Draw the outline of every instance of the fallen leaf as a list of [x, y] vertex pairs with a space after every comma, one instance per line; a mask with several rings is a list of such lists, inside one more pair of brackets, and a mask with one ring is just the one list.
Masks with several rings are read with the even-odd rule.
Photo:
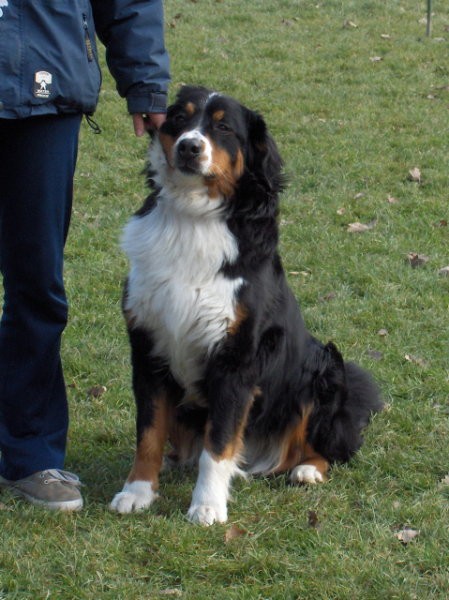
[[387, 202], [391, 204], [395, 204], [399, 202], [396, 198], [390, 195], [389, 195], [387, 199]]
[[378, 361], [383, 359], [383, 353], [379, 351], [370, 349], [368, 349], [366, 353], [368, 356], [374, 360]]
[[381, 328], [377, 333], [377, 335], [381, 337], [385, 337], [389, 335], [389, 333], [387, 329]]
[[413, 364], [415, 364], [421, 367], [427, 367], [428, 363], [423, 359], [419, 357], [415, 356], [417, 355], [406, 354], [404, 357], [407, 361]]
[[441, 268], [438, 272], [438, 274], [441, 276], [449, 276], [449, 266], [445, 266], [447, 267]]
[[449, 222], [445, 219], [442, 219], [434, 223], [434, 227], [447, 227], [448, 223]]
[[370, 61], [374, 63], [379, 62], [380, 62], [384, 59], [382, 57], [378, 56], [372, 56], [374, 57], [370, 57]]
[[317, 529], [319, 526], [319, 522], [317, 512], [311, 509], [308, 513], [308, 523], [309, 527]]
[[368, 231], [374, 228], [378, 220], [374, 220], [370, 222], [366, 224], [365, 224], [358, 222], [348, 224], [347, 229], [348, 232], [353, 233], [360, 233]]
[[445, 485], [449, 485], [449, 474], [445, 476], [441, 481], [441, 483]]
[[366, 195], [362, 192], [360, 192], [358, 193], [354, 196], [355, 201], [356, 200], [363, 198]]
[[350, 20], [345, 20], [343, 26], [344, 28], [349, 29], [353, 28], [357, 28], [358, 26], [357, 24]]
[[413, 182], [420, 183], [421, 183], [421, 173], [420, 168], [416, 167], [412, 169], [411, 169], [408, 174], [408, 179]]
[[87, 393], [91, 397], [97, 398], [103, 395], [107, 390], [106, 386], [101, 385], [97, 385], [90, 388]]
[[332, 300], [336, 298], [336, 296], [337, 296], [335, 292], [330, 292], [322, 296], [318, 299], [322, 302], [327, 302]]
[[289, 271], [288, 274], [293, 276], [297, 276], [301, 273], [297, 271]]
[[339, 208], [337, 211], [336, 211], [338, 215], [342, 216], [343, 215], [345, 214], [346, 210], [344, 207]]
[[424, 265], [430, 260], [428, 256], [423, 255], [413, 252], [407, 254], [406, 260], [410, 265], [413, 268], [420, 267]]
[[246, 530], [238, 527], [234, 524], [232, 524], [230, 528], [228, 528], [225, 534], [225, 543], [228, 543], [233, 540], [244, 536], [249, 536], [253, 535]]
[[391, 40], [391, 35], [387, 34], [381, 34], [380, 37], [385, 40]]
[[404, 528], [395, 534], [395, 537], [405, 545], [409, 543], [416, 537], [420, 534], [420, 530], [415, 530], [409, 527], [404, 527]]

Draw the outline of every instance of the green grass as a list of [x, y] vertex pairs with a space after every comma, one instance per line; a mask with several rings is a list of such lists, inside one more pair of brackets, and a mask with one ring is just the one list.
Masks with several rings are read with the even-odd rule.
[[[66, 253], [66, 280], [71, 303], [71, 320], [64, 337], [64, 361], [71, 406], [71, 423], [67, 467], [82, 476], [86, 510], [76, 515], [49, 514], [3, 496], [0, 514], [0, 599], [157, 599], [161, 598], [261, 600], [446, 599], [449, 595], [449, 485], [440, 482], [449, 472], [449, 278], [438, 276], [438, 269], [449, 265], [449, 227], [435, 225], [448, 219], [448, 144], [449, 68], [447, 58], [449, 15], [444, 2], [434, 2], [433, 38], [425, 38], [425, 0], [292, 1], [284, 0], [167, 0], [166, 5], [167, 39], [173, 66], [172, 98], [181, 82], [202, 84], [227, 92], [264, 115], [284, 157], [289, 184], [282, 200], [281, 251], [290, 281], [310, 329], [323, 340], [334, 339], [346, 355], [370, 369], [380, 383], [388, 407], [367, 430], [365, 447], [349, 465], [334, 468], [328, 484], [312, 488], [292, 488], [284, 477], [235, 482], [229, 525], [206, 529], [189, 524], [184, 517], [194, 483], [194, 473], [169, 473], [162, 476], [161, 497], [150, 511], [125, 517], [109, 513], [106, 506], [123, 482], [131, 462], [134, 445], [134, 411], [126, 334], [120, 311], [121, 286], [128, 265], [119, 248], [120, 230], [146, 194], [141, 171], [145, 162], [146, 140], [138, 140], [107, 73], [96, 118], [104, 132], [98, 137], [83, 125], [71, 232]], [[428, 255], [429, 262], [414, 270], [404, 261], [408, 251]], [[346, 232], [348, 223], [377, 221], [373, 229], [360, 235]], [[406, 546], [394, 536], [405, 525], [421, 532]], [[245, 533], [225, 543], [225, 534], [233, 522]], [[108, 392], [96, 399], [87, 394], [92, 385], [105, 385]], [[414, 166], [422, 171], [422, 183], [411, 183], [406, 176]], [[309, 511], [316, 511], [318, 528], [309, 526]]]

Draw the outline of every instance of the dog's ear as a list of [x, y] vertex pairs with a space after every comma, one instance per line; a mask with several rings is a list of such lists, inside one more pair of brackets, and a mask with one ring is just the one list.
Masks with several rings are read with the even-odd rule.
[[248, 170], [260, 181], [268, 185], [269, 189], [276, 192], [279, 191], [283, 183], [281, 174], [283, 163], [274, 140], [268, 131], [265, 121], [261, 115], [253, 111], [247, 110], [248, 144], [247, 148], [246, 165]]

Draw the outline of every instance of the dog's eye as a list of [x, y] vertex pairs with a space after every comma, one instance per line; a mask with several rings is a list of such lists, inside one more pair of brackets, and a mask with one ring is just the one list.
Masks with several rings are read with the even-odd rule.
[[173, 117], [173, 121], [175, 125], [179, 126], [183, 125], [186, 121], [186, 116], [182, 113], [178, 113]]
[[223, 132], [231, 132], [232, 130], [227, 124], [221, 121], [219, 122], [217, 122], [215, 126], [216, 128], [217, 129]]

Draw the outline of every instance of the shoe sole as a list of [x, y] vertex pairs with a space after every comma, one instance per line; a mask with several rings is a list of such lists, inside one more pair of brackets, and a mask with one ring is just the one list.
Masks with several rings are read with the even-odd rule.
[[59, 502], [52, 502], [41, 500], [30, 495], [20, 490], [16, 489], [12, 487], [3, 486], [2, 485], [3, 489], [7, 489], [12, 495], [16, 497], [25, 499], [34, 505], [51, 510], [58, 510], [66, 512], [78, 511], [82, 509], [83, 505], [83, 499], [81, 498], [69, 501]]

